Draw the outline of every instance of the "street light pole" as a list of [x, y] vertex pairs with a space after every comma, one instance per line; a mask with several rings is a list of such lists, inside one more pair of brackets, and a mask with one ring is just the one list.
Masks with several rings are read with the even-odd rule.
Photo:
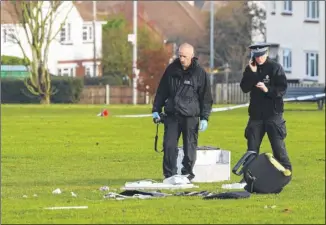
[[96, 6], [96, 1], [92, 1], [93, 3], [93, 77], [96, 77], [97, 75], [97, 68], [96, 51], [96, 15], [97, 11]]
[[137, 10], [137, 0], [134, 0], [133, 3], [133, 37], [134, 35], [133, 44], [133, 62], [132, 66], [133, 72], [133, 104], [136, 105], [137, 103], [137, 94], [138, 94], [137, 90], [137, 86], [138, 76], [139, 72], [137, 68], [137, 18], [138, 15]]
[[229, 98], [228, 94], [229, 86], [228, 87], [229, 83], [229, 79], [230, 67], [228, 63], [225, 63], [224, 67], [225, 79], [225, 89], [224, 87], [225, 93], [225, 103], [228, 104], [229, 102]]
[[213, 94], [214, 87], [213, 89], [214, 82], [213, 81], [214, 77], [213, 73], [214, 67], [214, 1], [210, 1], [210, 74], [210, 83], [212, 95]]

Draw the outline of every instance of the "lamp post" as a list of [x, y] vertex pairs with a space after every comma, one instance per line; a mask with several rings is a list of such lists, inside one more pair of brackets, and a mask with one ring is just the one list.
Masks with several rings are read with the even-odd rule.
[[213, 84], [214, 86], [213, 81], [214, 77], [213, 73], [214, 67], [214, 1], [210, 1], [210, 77], [211, 91], [213, 96], [213, 89], [214, 91]]
[[96, 15], [97, 11], [96, 6], [96, 1], [92, 1], [93, 5], [93, 77], [96, 77], [97, 75], [97, 68], [96, 51]]
[[134, 0], [133, 3], [133, 61], [132, 65], [133, 75], [133, 104], [136, 105], [137, 103], [137, 93], [138, 95], [137, 87], [137, 83], [138, 79], [139, 71], [137, 68], [137, 18], [138, 15], [137, 10], [137, 0]]

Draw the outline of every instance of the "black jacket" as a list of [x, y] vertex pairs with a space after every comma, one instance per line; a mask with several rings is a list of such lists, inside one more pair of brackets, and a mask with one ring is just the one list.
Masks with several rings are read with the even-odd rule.
[[[245, 70], [240, 85], [241, 88], [244, 93], [250, 92], [250, 104], [248, 109], [249, 115], [252, 119], [266, 119], [274, 115], [283, 113], [284, 109], [283, 97], [286, 92], [287, 88], [287, 81], [284, 70], [280, 64], [268, 58], [263, 65], [257, 65], [257, 72], [253, 73], [248, 64]], [[268, 88], [268, 92], [266, 93], [254, 86], [259, 82], [264, 82], [266, 87]]]
[[193, 58], [192, 63], [187, 70], [183, 70], [181, 65], [179, 59], [174, 60], [166, 69], [160, 81], [153, 104], [152, 112], [161, 112], [164, 105], [164, 113], [172, 115], [178, 114], [184, 116], [201, 117], [199, 118], [208, 120], [211, 110], [213, 102], [208, 74], [205, 71], [197, 62], [197, 58]]

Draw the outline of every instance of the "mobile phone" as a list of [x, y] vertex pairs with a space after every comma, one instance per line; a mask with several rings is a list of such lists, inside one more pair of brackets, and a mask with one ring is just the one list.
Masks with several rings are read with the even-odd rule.
[[251, 64], [252, 66], [256, 66], [256, 63], [255, 58], [252, 52], [251, 54], [251, 59], [252, 63]]

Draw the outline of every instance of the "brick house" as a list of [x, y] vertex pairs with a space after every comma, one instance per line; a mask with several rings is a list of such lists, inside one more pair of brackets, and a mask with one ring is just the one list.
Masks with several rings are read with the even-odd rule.
[[[177, 47], [183, 42], [187, 42], [193, 45], [197, 51], [196, 54], [203, 63], [208, 63], [206, 53], [201, 51], [203, 44], [205, 41], [207, 31], [206, 27], [207, 15], [199, 9], [190, 5], [188, 2], [182, 1], [138, 1], [138, 25], [145, 25], [153, 31], [153, 35], [161, 36], [161, 39], [166, 43], [166, 47], [170, 50], [172, 56], [177, 53]], [[133, 1], [97, 1], [97, 7], [98, 13], [104, 15], [109, 15], [122, 12], [131, 23], [133, 19], [133, 13], [132, 9], [133, 5]], [[83, 1], [83, 5], [88, 5], [89, 8], [92, 3], [90, 1]]]

